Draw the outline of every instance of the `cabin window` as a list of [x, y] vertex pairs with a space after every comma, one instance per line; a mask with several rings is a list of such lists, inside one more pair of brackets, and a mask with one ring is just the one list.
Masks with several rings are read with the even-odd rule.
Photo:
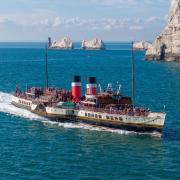
[[88, 113], [88, 117], [90, 117], [90, 113]]
[[99, 114], [99, 118], [102, 118], [101, 114], [100, 116]]
[[123, 120], [120, 116], [119, 119], [120, 121], [124, 121]]
[[106, 119], [109, 119], [109, 116], [106, 116]]
[[94, 114], [91, 114], [92, 117], [94, 117]]
[[87, 113], [85, 113], [85, 116], [87, 116]]
[[111, 115], [111, 120], [115, 120], [114, 119]]
[[115, 116], [115, 120], [118, 120], [117, 116], [116, 118]]
[[98, 118], [98, 116], [99, 115], [95, 114], [95, 118]]

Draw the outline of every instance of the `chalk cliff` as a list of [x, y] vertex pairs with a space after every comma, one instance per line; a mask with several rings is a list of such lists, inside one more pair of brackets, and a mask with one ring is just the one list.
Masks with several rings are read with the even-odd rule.
[[150, 60], [158, 60], [175, 61], [179, 61], [180, 63], [180, 0], [172, 0], [167, 22], [167, 24], [164, 30], [156, 39], [152, 45], [146, 52], [145, 59]]
[[90, 41], [84, 40], [82, 42], [82, 49], [105, 49], [105, 45], [103, 41], [96, 38], [97, 39], [89, 40]]
[[73, 49], [73, 44], [70, 38], [69, 37], [65, 37], [61, 39], [56, 41], [51, 42], [51, 38], [49, 38], [49, 48], [60, 49]]
[[144, 51], [151, 47], [152, 45], [152, 44], [143, 40], [144, 41], [136, 42], [133, 44], [133, 49], [139, 51]]

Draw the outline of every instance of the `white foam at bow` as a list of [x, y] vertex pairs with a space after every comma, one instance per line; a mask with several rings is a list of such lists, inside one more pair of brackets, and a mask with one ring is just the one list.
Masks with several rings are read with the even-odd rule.
[[32, 113], [27, 110], [18, 108], [12, 105], [11, 103], [12, 95], [7, 93], [1, 92], [0, 93], [0, 112], [2, 112], [10, 114], [21, 117], [31, 119], [35, 119], [39, 120], [37, 119], [42, 120], [46, 118], [43, 118], [37, 115]]

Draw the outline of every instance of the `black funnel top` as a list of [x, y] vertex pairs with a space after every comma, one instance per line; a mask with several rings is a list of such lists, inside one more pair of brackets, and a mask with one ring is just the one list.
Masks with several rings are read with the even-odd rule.
[[96, 84], [96, 77], [90, 77], [87, 79], [87, 83], [90, 84]]
[[81, 82], [81, 77], [79, 76], [75, 76], [72, 78], [72, 82]]

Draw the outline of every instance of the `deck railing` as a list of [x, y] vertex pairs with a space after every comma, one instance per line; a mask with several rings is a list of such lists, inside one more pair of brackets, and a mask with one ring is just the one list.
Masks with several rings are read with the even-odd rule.
[[110, 109], [99, 108], [93, 107], [89, 107], [79, 106], [81, 107], [76, 108], [80, 110], [90, 111], [104, 113], [110, 114], [123, 115], [136, 116], [140, 116], [147, 117], [149, 115], [150, 111], [148, 110], [136, 108], [125, 108], [122, 110], [112, 109], [114, 108]]
[[[138, 116], [147, 117], [149, 115], [150, 111], [146, 109], [140, 108], [138, 108], [126, 107], [121, 110], [113, 108], [113, 107], [109, 109], [94, 107], [88, 107], [80, 105], [76, 105], [75, 108], [75, 109], [80, 110], [90, 111], [95, 112], [111, 114], [122, 115], [134, 116]], [[36, 101], [36, 100], [35, 96], [34, 98], [26, 96], [26, 94], [22, 93], [20, 94], [15, 94], [15, 96], [21, 98], [32, 101]], [[54, 102], [50, 102], [49, 101], [48, 106], [55, 107], [56, 107], [57, 103], [58, 102], [52, 101]], [[38, 99], [39, 101], [39, 98]]]

